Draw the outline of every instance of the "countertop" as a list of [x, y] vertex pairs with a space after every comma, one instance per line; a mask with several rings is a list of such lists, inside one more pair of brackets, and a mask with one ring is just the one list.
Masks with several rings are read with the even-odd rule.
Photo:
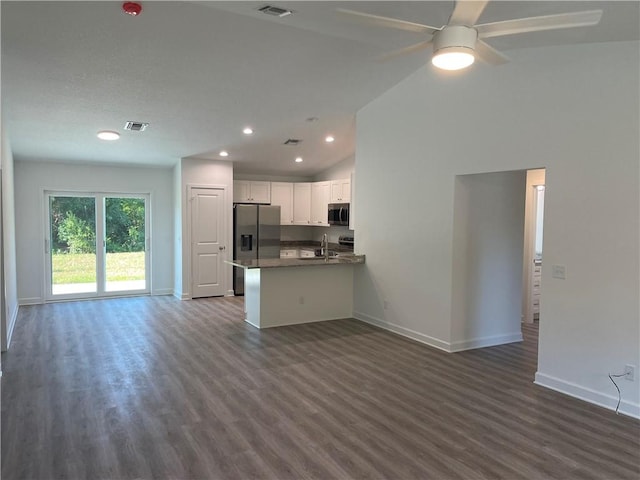
[[224, 262], [238, 267], [247, 269], [264, 268], [304, 267], [309, 266], [337, 265], [354, 264], [361, 264], [365, 263], [365, 255], [346, 254], [325, 259], [324, 257], [292, 258], [276, 258], [252, 260], [241, 260], [226, 261]]

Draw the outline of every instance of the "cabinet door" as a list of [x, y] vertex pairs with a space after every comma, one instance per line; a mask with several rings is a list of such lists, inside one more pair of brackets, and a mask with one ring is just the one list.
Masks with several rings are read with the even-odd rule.
[[310, 225], [311, 188], [311, 184], [305, 182], [303, 183], [294, 183], [294, 195], [293, 210], [294, 224], [299, 225]]
[[330, 199], [331, 203], [350, 203], [350, 179], [344, 179], [342, 180], [335, 180], [331, 181], [331, 195]]
[[296, 258], [300, 255], [299, 254], [297, 249], [282, 249], [280, 252], [280, 258]]
[[293, 224], [293, 183], [277, 182], [271, 182], [271, 204], [281, 206], [281, 225], [289, 225]]
[[328, 206], [330, 195], [330, 182], [316, 182], [311, 185], [311, 224], [317, 226], [329, 226], [328, 219]]
[[254, 203], [262, 203], [267, 204], [271, 203], [271, 182], [253, 181], [250, 184], [250, 201]]
[[250, 194], [249, 186], [250, 182], [248, 181], [234, 181], [234, 185], [233, 200], [236, 203], [244, 203], [249, 202]]

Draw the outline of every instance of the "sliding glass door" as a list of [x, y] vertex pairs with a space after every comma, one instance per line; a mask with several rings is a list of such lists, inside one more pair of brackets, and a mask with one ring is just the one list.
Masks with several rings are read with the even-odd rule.
[[145, 199], [138, 197], [104, 197], [105, 223], [105, 291], [110, 292], [135, 291], [146, 289], [146, 216]]
[[92, 197], [65, 195], [50, 195], [48, 201], [50, 226], [49, 230], [50, 260], [51, 271], [50, 280], [50, 293], [55, 296], [89, 296], [97, 294], [96, 218], [96, 199]]
[[98, 297], [121, 294], [145, 293], [149, 292], [148, 209], [148, 195], [128, 194], [107, 194], [97, 193], [85, 194], [46, 192], [48, 238], [46, 239], [47, 267], [47, 299], [66, 299]]

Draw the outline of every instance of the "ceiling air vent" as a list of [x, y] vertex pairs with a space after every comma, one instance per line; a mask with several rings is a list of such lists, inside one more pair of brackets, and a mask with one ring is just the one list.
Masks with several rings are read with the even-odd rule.
[[124, 127], [125, 130], [138, 131], [144, 131], [149, 125], [149, 123], [137, 122], [131, 121], [127, 121]]
[[261, 12], [270, 15], [280, 17], [284, 17], [289, 15], [293, 13], [292, 11], [271, 5], [266, 5], [258, 9]]
[[299, 144], [303, 141], [302, 140], [296, 139], [290, 139], [292, 138], [288, 139], [284, 142], [284, 145], [290, 145], [294, 146]]

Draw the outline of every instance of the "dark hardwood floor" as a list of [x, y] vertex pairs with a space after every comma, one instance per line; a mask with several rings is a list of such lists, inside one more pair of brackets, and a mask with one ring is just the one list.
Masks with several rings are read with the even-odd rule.
[[342, 320], [259, 331], [242, 321], [242, 298], [206, 299], [182, 302], [171, 297], [143, 297], [21, 307], [11, 350], [3, 356], [2, 403], [2, 479], [245, 479], [258, 478], [289, 479], [485, 479], [640, 479], [640, 422], [534, 385], [538, 329], [525, 326], [525, 342], [450, 355], [354, 320]]

